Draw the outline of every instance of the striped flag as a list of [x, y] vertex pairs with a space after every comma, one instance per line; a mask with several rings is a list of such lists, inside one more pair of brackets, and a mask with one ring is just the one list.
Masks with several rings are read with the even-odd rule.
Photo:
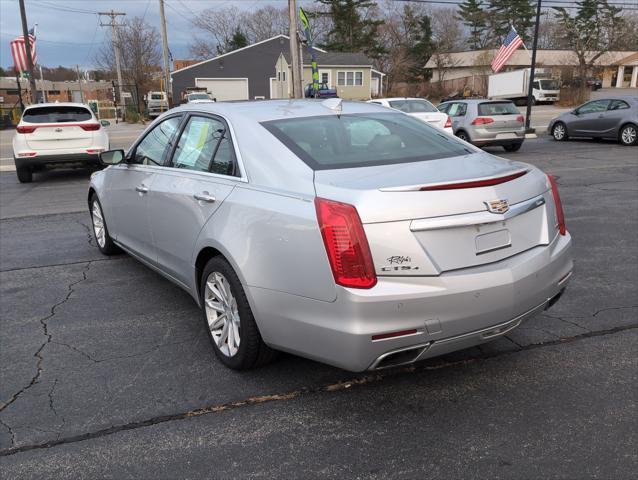
[[512, 25], [510, 32], [505, 39], [505, 41], [496, 54], [491, 64], [492, 69], [496, 73], [501, 69], [523, 42]]
[[[12, 57], [13, 55], [14, 67], [19, 72], [28, 71], [28, 66], [24, 36], [20, 36], [10, 42]], [[36, 39], [34, 29], [28, 31], [32, 59], [34, 66], [37, 62], [37, 58], [35, 45]]]

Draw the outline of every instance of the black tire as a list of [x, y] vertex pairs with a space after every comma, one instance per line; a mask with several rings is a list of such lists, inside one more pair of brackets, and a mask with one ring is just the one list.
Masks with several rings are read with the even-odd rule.
[[[90, 204], [90, 212], [95, 242], [101, 253], [108, 256], [116, 254], [121, 252], [121, 249], [116, 245], [115, 245], [110, 236], [101, 204], [95, 194], [91, 197]], [[99, 240], [98, 233], [94, 216], [95, 209], [96, 205], [99, 209], [99, 211], [102, 216], [102, 221], [104, 237], [103, 242]]]
[[564, 141], [568, 140], [567, 129], [566, 125], [562, 122], [556, 122], [552, 128], [552, 137], [557, 141]]
[[471, 143], [470, 137], [468, 135], [465, 131], [461, 130], [459, 130], [456, 134], [457, 137], [469, 143]]
[[627, 124], [622, 127], [619, 134], [619, 140], [622, 145], [629, 146], [638, 145], [638, 126], [631, 124]]
[[[202, 307], [202, 316], [207, 334], [216, 355], [221, 362], [228, 367], [235, 370], [244, 370], [259, 367], [269, 363], [276, 358], [278, 352], [270, 348], [264, 343], [256, 323], [245, 293], [240, 281], [232, 266], [222, 257], [218, 256], [209, 260], [203, 270], [200, 282], [200, 299]], [[215, 273], [221, 274], [229, 284], [231, 293], [235, 300], [239, 317], [239, 333], [240, 341], [237, 350], [232, 356], [223, 352], [217, 344], [208, 323], [206, 300], [208, 295], [206, 285], [207, 279]]]
[[518, 151], [521, 147], [523, 142], [519, 142], [521, 143], [507, 144], [509, 145], [503, 145], [503, 148], [508, 152], [514, 152]]
[[17, 177], [20, 183], [28, 183], [32, 182], [33, 177], [33, 173], [31, 169], [28, 167], [16, 167], [16, 171]]

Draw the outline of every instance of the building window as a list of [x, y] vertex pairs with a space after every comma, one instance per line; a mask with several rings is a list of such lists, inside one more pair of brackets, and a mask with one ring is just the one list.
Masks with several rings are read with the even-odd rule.
[[341, 71], [337, 73], [337, 86], [363, 86], [363, 71]]
[[282, 72], [282, 76], [281, 81], [285, 82], [286, 80], [286, 71], [282, 71], [281, 74]]
[[49, 90], [48, 93], [50, 95], [60, 95], [60, 90]]
[[326, 83], [326, 85], [329, 81], [329, 74], [327, 72], [323, 72], [321, 75], [321, 83]]

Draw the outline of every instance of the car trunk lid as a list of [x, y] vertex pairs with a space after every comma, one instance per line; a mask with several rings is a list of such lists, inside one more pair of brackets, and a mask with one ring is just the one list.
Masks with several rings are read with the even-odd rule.
[[[87, 124], [73, 124], [57, 123], [55, 124], [32, 124], [26, 126], [36, 127], [32, 133], [27, 133], [25, 138], [29, 148], [36, 150], [45, 150], [68, 149], [87, 148], [92, 145], [93, 135], [93, 131], [89, 131], [85, 130]], [[94, 128], [95, 122], [91, 122], [89, 128]]]
[[551, 204], [545, 174], [528, 165], [502, 160], [485, 153], [474, 154], [431, 161], [350, 169], [322, 170], [314, 172], [317, 196], [351, 204], [356, 207], [365, 228], [377, 275], [437, 275], [443, 272], [485, 264], [504, 259], [539, 245], [549, 243], [550, 225], [554, 225], [553, 210], [546, 207]]

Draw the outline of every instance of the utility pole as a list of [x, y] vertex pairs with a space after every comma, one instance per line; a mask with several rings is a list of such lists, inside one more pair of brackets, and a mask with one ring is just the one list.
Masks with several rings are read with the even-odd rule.
[[526, 126], [526, 133], [534, 133], [535, 129], [530, 128], [533, 93], [533, 85], [535, 73], [536, 62], [537, 44], [539, 33], [539, 29], [541, 10], [541, 0], [537, 1], [536, 19], [532, 52], [528, 90], [525, 126]]
[[301, 59], [300, 58], [300, 50], [298, 45], [297, 22], [297, 15], [296, 0], [288, 0], [289, 18], [289, 31], [290, 53], [292, 61], [291, 76], [293, 98], [303, 98], [303, 80], [300, 76]]
[[26, 53], [30, 87], [31, 103], [37, 103], [37, 95], [36, 82], [34, 72], [34, 66], [31, 51], [31, 44], [28, 31], [25, 7], [24, 0], [19, 0], [19, 4], [20, 10], [22, 27]]
[[167, 37], [166, 22], [164, 8], [164, 0], [159, 0], [161, 29], [162, 33], [163, 52], [164, 74], [164, 84], [168, 101], [169, 101], [169, 107], [172, 106], [172, 92], [169, 93], [170, 86], [171, 84], [170, 79], [169, 56], [168, 41]]
[[85, 101], [82, 84], [80, 72], [79, 67], [79, 65], [76, 65], [76, 70], [78, 82], [78, 85], [80, 92], [81, 103], [85, 103]]
[[41, 88], [42, 102], [45, 103], [47, 102], [47, 98], [44, 82], [42, 70], [42, 66], [40, 65], [39, 64], [39, 69], [41, 85]]
[[[119, 94], [119, 100], [122, 105], [125, 104], [123, 92], [123, 87], [121, 70], [119, 41], [117, 37], [116, 27], [124, 26], [121, 24], [117, 24], [116, 21], [117, 16], [123, 16], [127, 13], [116, 12], [112, 10], [109, 12], [97, 12], [101, 16], [107, 16], [111, 19], [110, 23], [100, 23], [100, 26], [109, 26], [113, 29], [111, 31], [115, 57], [117, 75]], [[116, 105], [116, 120], [117, 118], [117, 103]], [[124, 118], [124, 111], [123, 116]]]

